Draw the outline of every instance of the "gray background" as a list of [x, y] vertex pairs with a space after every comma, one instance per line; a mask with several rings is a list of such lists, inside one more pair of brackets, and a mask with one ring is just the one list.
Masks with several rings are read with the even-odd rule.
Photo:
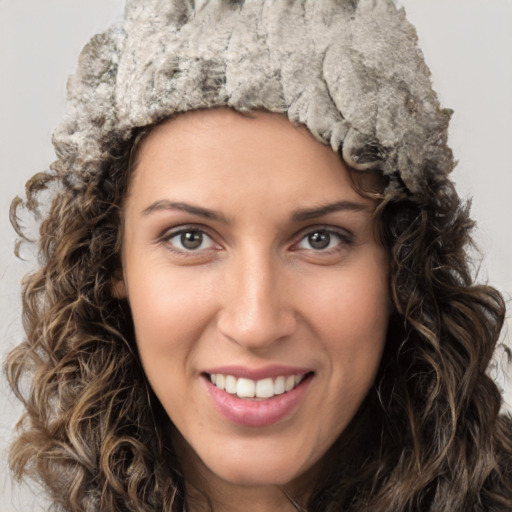
[[[443, 105], [454, 109], [450, 134], [452, 146], [459, 161], [454, 177], [462, 197], [473, 196], [473, 216], [478, 222], [476, 239], [481, 251], [480, 280], [488, 281], [502, 291], [510, 302], [512, 294], [512, 172], [509, 153], [512, 143], [512, 0], [402, 0], [410, 19], [417, 27], [421, 46], [433, 73], [433, 81]], [[19, 284], [21, 276], [33, 266], [33, 261], [22, 262], [14, 258], [12, 251], [15, 238], [8, 221], [8, 210], [11, 199], [22, 192], [26, 180], [35, 173], [45, 169], [54, 158], [50, 141], [51, 133], [63, 114], [66, 78], [74, 70], [79, 51], [88, 38], [121, 16], [123, 0], [0, 0], [0, 354], [4, 354], [21, 339]], [[4, 381], [0, 379], [0, 512], [43, 510], [45, 501], [37, 487], [20, 487], [12, 484], [6, 466], [6, 451], [9, 438], [20, 412]], [[512, 384], [498, 366], [494, 373], [512, 404]], [[512, 323], [509, 317], [507, 330], [512, 331]], [[504, 335], [510, 344], [510, 333]]]

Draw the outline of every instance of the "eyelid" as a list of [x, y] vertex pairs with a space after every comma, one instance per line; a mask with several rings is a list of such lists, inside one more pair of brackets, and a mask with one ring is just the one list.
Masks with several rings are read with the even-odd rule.
[[174, 225], [166, 225], [166, 227], [160, 231], [159, 238], [166, 238], [174, 234], [189, 230], [190, 231], [200, 231], [205, 233], [211, 236], [211, 228], [205, 224], [199, 223], [189, 222], [191, 223], [178, 223]]

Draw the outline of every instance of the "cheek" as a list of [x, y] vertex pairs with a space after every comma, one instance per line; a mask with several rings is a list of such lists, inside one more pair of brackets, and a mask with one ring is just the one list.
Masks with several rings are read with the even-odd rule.
[[379, 365], [386, 338], [389, 315], [391, 311], [386, 268], [378, 258], [374, 264], [362, 264], [348, 273], [340, 273], [338, 279], [333, 278], [322, 286], [318, 286], [309, 297], [310, 309], [308, 315], [316, 336], [329, 360], [333, 386], [342, 389], [344, 393], [352, 394], [355, 400], [363, 398], [373, 381]]
[[[213, 309], [211, 288], [204, 279], [190, 279], [190, 273], [172, 271], [166, 265], [145, 266], [142, 273], [131, 272], [128, 291], [130, 304], [135, 330], [136, 344], [147, 379], [172, 421], [176, 422], [175, 414], [183, 415], [185, 410], [192, 414], [198, 405], [190, 402], [188, 384], [195, 376], [197, 355], [200, 351], [201, 343], [208, 330]], [[200, 411], [195, 411], [196, 418]]]
[[192, 279], [189, 272], [183, 271], [177, 272], [164, 265], [144, 265], [144, 272], [131, 272], [128, 291], [138, 348], [147, 372], [151, 373], [152, 369], [149, 364], [168, 368], [170, 363], [183, 364], [183, 357], [193, 351], [196, 343], [212, 315], [214, 295], [207, 279], [196, 275]]
[[[358, 345], [375, 342], [379, 344], [387, 328], [388, 318], [391, 310], [387, 279], [387, 273], [383, 271], [381, 266], [368, 267], [362, 265], [348, 273], [340, 273], [339, 277], [333, 276], [321, 285], [314, 288], [308, 299], [311, 310], [311, 318], [317, 328], [322, 330], [329, 339], [351, 340]], [[344, 345], [336, 343], [333, 348], [339, 347], [341, 351]]]

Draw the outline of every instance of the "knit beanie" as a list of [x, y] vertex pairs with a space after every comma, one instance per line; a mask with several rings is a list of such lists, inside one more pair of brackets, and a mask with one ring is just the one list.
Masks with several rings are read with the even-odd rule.
[[60, 164], [70, 172], [91, 172], [109, 157], [109, 148], [130, 139], [137, 128], [153, 125], [179, 112], [225, 106], [241, 112], [261, 110], [285, 114], [291, 122], [305, 125], [314, 137], [340, 153], [347, 164], [357, 170], [377, 169], [390, 178], [387, 194], [404, 187], [413, 195], [425, 194], [429, 180], [444, 178], [454, 166], [451, 151], [446, 144], [450, 111], [440, 109], [438, 98], [432, 89], [429, 70], [417, 45], [416, 30], [406, 19], [404, 11], [389, 0], [127, 0], [123, 20], [93, 38], [82, 51], [76, 73], [69, 78], [66, 117], [55, 132], [53, 141]]

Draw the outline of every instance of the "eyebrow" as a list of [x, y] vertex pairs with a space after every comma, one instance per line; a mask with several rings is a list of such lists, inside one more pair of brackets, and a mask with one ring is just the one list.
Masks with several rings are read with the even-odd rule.
[[[301, 222], [321, 217], [325, 215], [339, 211], [366, 212], [370, 212], [368, 206], [362, 203], [342, 200], [317, 207], [295, 210], [290, 218], [295, 222]], [[148, 215], [152, 213], [160, 211], [173, 210], [183, 211], [205, 219], [218, 221], [226, 224], [230, 222], [224, 215], [216, 211], [182, 202], [176, 202], [165, 200], [158, 200], [142, 211], [143, 215]]]
[[142, 211], [143, 215], [148, 215], [157, 211], [176, 210], [186, 212], [206, 219], [218, 221], [224, 223], [229, 223], [228, 219], [222, 214], [213, 210], [180, 202], [174, 202], [166, 200], [160, 200], [153, 203]]
[[370, 209], [366, 204], [343, 200], [310, 209], [300, 209], [295, 211], [292, 215], [292, 219], [297, 222], [305, 221], [321, 217], [328, 214], [340, 211], [365, 212], [370, 213]]

